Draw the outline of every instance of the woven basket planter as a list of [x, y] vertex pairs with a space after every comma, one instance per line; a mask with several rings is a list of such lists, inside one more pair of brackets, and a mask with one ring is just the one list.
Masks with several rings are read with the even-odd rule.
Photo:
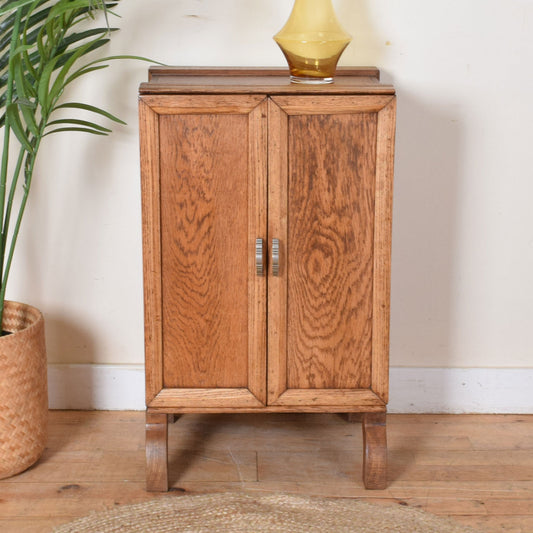
[[11, 331], [10, 335], [0, 337], [0, 479], [12, 476], [25, 470], [38, 460], [45, 448], [47, 433], [48, 407], [47, 388], [47, 367], [44, 332], [44, 320], [42, 314], [36, 308], [16, 302], [6, 302], [2, 326], [5, 331]]

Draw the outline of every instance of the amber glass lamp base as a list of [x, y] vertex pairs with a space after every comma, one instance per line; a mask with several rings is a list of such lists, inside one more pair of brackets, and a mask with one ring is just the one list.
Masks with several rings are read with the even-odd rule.
[[280, 47], [288, 63], [291, 81], [295, 83], [303, 83], [320, 84], [333, 82], [337, 63], [342, 53], [351, 41], [351, 37], [343, 30], [337, 19], [330, 0], [295, 0], [292, 12], [287, 22], [280, 32], [273, 37], [276, 42]]
[[[298, 56], [287, 51], [283, 50], [285, 56], [289, 65], [291, 82], [296, 83], [307, 83], [314, 84], [333, 83], [338, 58], [340, 54], [324, 59], [315, 59]], [[346, 43], [340, 52], [347, 46]]]
[[318, 76], [312, 77], [313, 76], [307, 77], [298, 75], [294, 75], [290, 74], [290, 80], [292, 83], [311, 84], [324, 84], [333, 83], [334, 79], [333, 77], [316, 77]]

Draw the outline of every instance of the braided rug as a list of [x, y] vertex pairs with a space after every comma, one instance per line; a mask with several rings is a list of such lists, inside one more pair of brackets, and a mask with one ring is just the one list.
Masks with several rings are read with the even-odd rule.
[[202, 495], [189, 495], [158, 498], [145, 503], [123, 506], [104, 512], [95, 513], [54, 529], [55, 533], [151, 533], [182, 532], [201, 533], [254, 532], [279, 533], [325, 533], [329, 532], [348, 533], [477, 533], [472, 529], [447, 520], [406, 506], [384, 506], [366, 503], [356, 499], [334, 499], [296, 496], [285, 494], [218, 493]]

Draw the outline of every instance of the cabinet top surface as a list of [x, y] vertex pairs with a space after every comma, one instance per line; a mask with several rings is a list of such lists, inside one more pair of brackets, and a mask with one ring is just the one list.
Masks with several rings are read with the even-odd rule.
[[149, 71], [149, 81], [141, 84], [139, 90], [140, 94], [233, 94], [237, 93], [248, 94], [253, 93], [284, 94], [395, 94], [393, 85], [379, 83], [379, 70], [374, 67], [342, 67], [338, 69], [333, 83], [319, 85], [290, 83], [288, 68], [229, 68], [195, 67], [188, 68], [176, 67], [151, 67]]

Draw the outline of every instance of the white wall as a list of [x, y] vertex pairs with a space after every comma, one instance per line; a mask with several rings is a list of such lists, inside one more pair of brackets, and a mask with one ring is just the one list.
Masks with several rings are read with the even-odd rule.
[[[413, 367], [484, 367], [533, 369], [533, 209], [533, 171], [530, 162], [533, 119], [532, 83], [533, 47], [533, 3], [529, 0], [450, 0], [441, 3], [422, 0], [335, 0], [335, 6], [345, 27], [355, 37], [340, 61], [345, 65], [376, 65], [382, 69], [382, 80], [396, 84], [398, 108], [393, 250], [391, 346], [391, 365]], [[114, 365], [140, 365], [143, 359], [141, 232], [136, 96], [138, 84], [146, 79], [147, 64], [123, 62], [80, 82], [68, 96], [105, 107], [129, 122], [106, 139], [79, 134], [51, 137], [43, 146], [8, 296], [35, 304], [46, 314], [50, 363], [87, 363]], [[145, 55], [173, 65], [286, 65], [271, 37], [287, 19], [293, 0], [122, 0], [116, 25], [120, 27], [106, 53]]]

